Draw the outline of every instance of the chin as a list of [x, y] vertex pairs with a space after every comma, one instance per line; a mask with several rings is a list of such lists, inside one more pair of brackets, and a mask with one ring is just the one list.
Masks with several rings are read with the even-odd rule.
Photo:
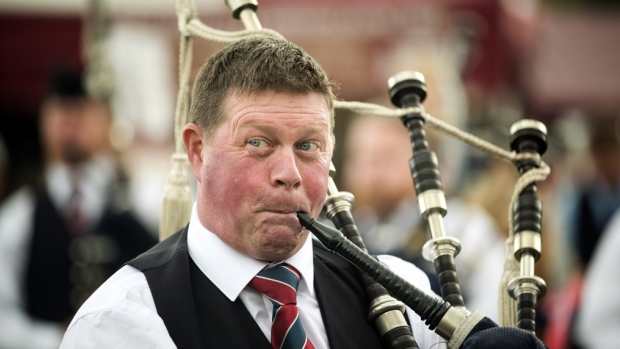
[[262, 236], [258, 246], [257, 253], [261, 254], [260, 259], [274, 261], [284, 260], [292, 256], [302, 247], [305, 242], [305, 238], [307, 235], [300, 231], [299, 232], [295, 232], [289, 229], [282, 229], [288, 231], [270, 231], [266, 236]]
[[62, 149], [61, 156], [63, 160], [68, 163], [73, 165], [82, 163], [88, 161], [88, 153], [80, 147], [74, 146], [67, 146]]

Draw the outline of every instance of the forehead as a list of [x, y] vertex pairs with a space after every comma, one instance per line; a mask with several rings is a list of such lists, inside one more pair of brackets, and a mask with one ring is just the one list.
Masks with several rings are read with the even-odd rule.
[[291, 126], [303, 125], [314, 128], [322, 128], [330, 131], [330, 112], [324, 97], [317, 93], [309, 93], [305, 94], [268, 91], [247, 93], [229, 93], [224, 102], [224, 113], [226, 121], [230, 122], [233, 129], [247, 126], [273, 123]]
[[86, 100], [80, 98], [64, 99], [54, 98], [47, 101], [46, 105], [49, 109], [58, 110], [66, 110], [82, 108], [86, 104]]

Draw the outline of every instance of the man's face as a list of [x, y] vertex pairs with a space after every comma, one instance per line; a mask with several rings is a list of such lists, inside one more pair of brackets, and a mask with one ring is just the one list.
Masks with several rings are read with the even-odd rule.
[[110, 117], [103, 105], [83, 99], [78, 99], [70, 101], [57, 101], [49, 103], [43, 110], [42, 119], [42, 133], [44, 144], [50, 161], [58, 160], [73, 164], [88, 160], [92, 155], [106, 148], [109, 140], [110, 122]]
[[374, 117], [361, 119], [352, 125], [348, 132], [345, 146], [346, 154], [343, 169], [343, 177], [348, 188], [355, 196], [356, 207], [372, 207], [380, 216], [389, 215], [397, 207], [404, 198], [410, 197], [415, 193], [408, 161], [412, 153], [407, 130], [400, 121]]
[[[308, 237], [308, 232], [302, 229], [296, 216], [296, 211], [304, 211], [315, 217], [319, 214], [326, 196], [329, 166], [333, 151], [333, 141], [330, 126], [330, 114], [324, 98], [318, 94], [298, 94], [278, 93], [265, 91], [246, 95], [231, 94], [224, 103], [225, 119], [211, 140], [205, 140], [200, 129], [195, 125], [188, 125], [184, 131], [184, 140], [198, 183], [197, 208], [201, 223], [234, 249], [257, 259], [274, 261], [288, 258], [299, 250]], [[191, 135], [199, 132], [201, 141], [192, 142]], [[193, 143], [200, 151], [191, 150]]]

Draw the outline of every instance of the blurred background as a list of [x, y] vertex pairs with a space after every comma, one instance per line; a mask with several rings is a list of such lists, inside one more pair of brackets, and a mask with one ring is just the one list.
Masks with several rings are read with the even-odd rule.
[[[544, 121], [549, 131], [549, 149], [543, 158], [552, 168], [552, 175], [538, 189], [544, 203], [543, 258], [537, 265], [537, 273], [547, 281], [549, 292], [540, 305], [540, 334], [551, 348], [592, 347], [575, 328], [584, 276], [601, 237], [606, 234], [620, 201], [620, 0], [259, 0], [258, 16], [264, 28], [274, 29], [309, 52], [339, 85], [338, 98], [389, 105], [386, 79], [401, 70], [417, 70], [425, 75], [429, 93], [423, 107], [432, 115], [508, 149], [510, 124], [525, 117]], [[110, 91], [114, 124], [110, 136], [130, 179], [129, 193], [139, 217], [153, 231], [157, 231], [165, 179], [174, 147], [173, 120], [177, 89], [179, 37], [174, 0], [0, 0], [0, 201], [36, 178], [43, 166], [38, 118], [52, 68], [60, 62], [74, 66], [89, 66], [98, 71], [99, 84]], [[375, 229], [381, 222], [394, 218], [412, 189], [407, 160], [411, 154], [405, 127], [394, 132], [403, 142], [386, 146], [377, 133], [392, 134], [388, 127], [370, 127], [362, 137], [364, 118], [339, 111], [336, 121], [337, 148], [334, 158], [337, 186], [356, 195], [356, 209], [361, 232], [368, 235], [369, 249], [379, 253], [414, 245], [411, 233], [417, 211], [406, 209], [400, 229], [406, 231], [390, 247], [372, 244], [391, 233]], [[432, 131], [427, 131], [433, 148], [437, 152], [447, 195], [459, 199], [459, 205], [474, 205], [490, 224], [488, 239], [501, 241], [481, 245], [481, 253], [502, 247], [507, 231], [507, 207], [517, 173], [513, 165], [502, 163]], [[232, 18], [223, 0], [196, 0], [199, 18], [207, 25], [222, 30], [241, 30], [242, 24]], [[194, 41], [193, 72], [221, 45], [198, 39]], [[467, 253], [468, 243], [463, 242], [463, 258], [469, 266], [477, 253]], [[457, 209], [455, 216], [468, 221], [472, 216]], [[391, 145], [404, 150], [402, 157], [388, 149]], [[472, 230], [472, 245], [483, 238]]]

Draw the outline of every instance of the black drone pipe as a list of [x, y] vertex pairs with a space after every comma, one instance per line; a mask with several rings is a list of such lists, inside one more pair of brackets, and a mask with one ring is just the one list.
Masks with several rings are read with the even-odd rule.
[[423, 114], [421, 104], [427, 96], [424, 76], [418, 72], [404, 71], [393, 76], [388, 80], [389, 92], [392, 103], [399, 108], [417, 107], [415, 111], [405, 115], [401, 119], [409, 132], [413, 155], [410, 160], [410, 168], [420, 211], [422, 218], [428, 222], [431, 239], [423, 246], [423, 256], [428, 260], [433, 262], [439, 281], [443, 298], [454, 306], [465, 308], [456, 270], [455, 257], [461, 249], [460, 243], [457, 239], [447, 236], [444, 230], [443, 218], [447, 212], [447, 207], [437, 157], [429, 148], [424, 127], [425, 120]]
[[[371, 277], [384, 287], [395, 297], [403, 302], [416, 313], [417, 313], [429, 328], [447, 340], [451, 340], [453, 336], [457, 334], [464, 339], [454, 348], [465, 349], [489, 349], [493, 348], [514, 349], [543, 349], [548, 348], [539, 339], [527, 331], [521, 329], [506, 327], [498, 327], [493, 321], [486, 317], [481, 318], [473, 322], [468, 322], [469, 315], [451, 306], [448, 302], [425, 293], [390, 270], [346, 238], [341, 232], [317, 221], [304, 212], [297, 212], [297, 216], [302, 226], [312, 232], [327, 249], [338, 254]], [[453, 347], [448, 342], [449, 349]]]
[[[405, 307], [403, 303], [390, 296], [387, 290], [371, 277], [359, 270], [362, 285], [370, 305], [369, 310], [368, 320], [374, 324], [380, 335], [383, 344], [386, 349], [419, 349], [411, 328], [405, 318]], [[365, 245], [357, 228], [350, 209], [354, 199], [353, 194], [346, 192], [340, 192], [330, 178], [330, 183], [328, 187], [328, 197], [325, 204], [327, 217], [331, 220], [336, 228], [350, 241], [362, 250], [367, 251]]]
[[[348, 240], [340, 231], [320, 223], [303, 212], [297, 212], [300, 223], [314, 234], [327, 249], [340, 255], [371, 277], [384, 287], [395, 297], [399, 299], [417, 313], [430, 329], [435, 331], [445, 339], [450, 339], [455, 329], [454, 323], [461, 324], [467, 317], [459, 311], [452, 308], [450, 304], [442, 300], [429, 295], [419, 289], [402, 278], [380, 263], [373, 257]], [[443, 317], [451, 320], [442, 322]]]

